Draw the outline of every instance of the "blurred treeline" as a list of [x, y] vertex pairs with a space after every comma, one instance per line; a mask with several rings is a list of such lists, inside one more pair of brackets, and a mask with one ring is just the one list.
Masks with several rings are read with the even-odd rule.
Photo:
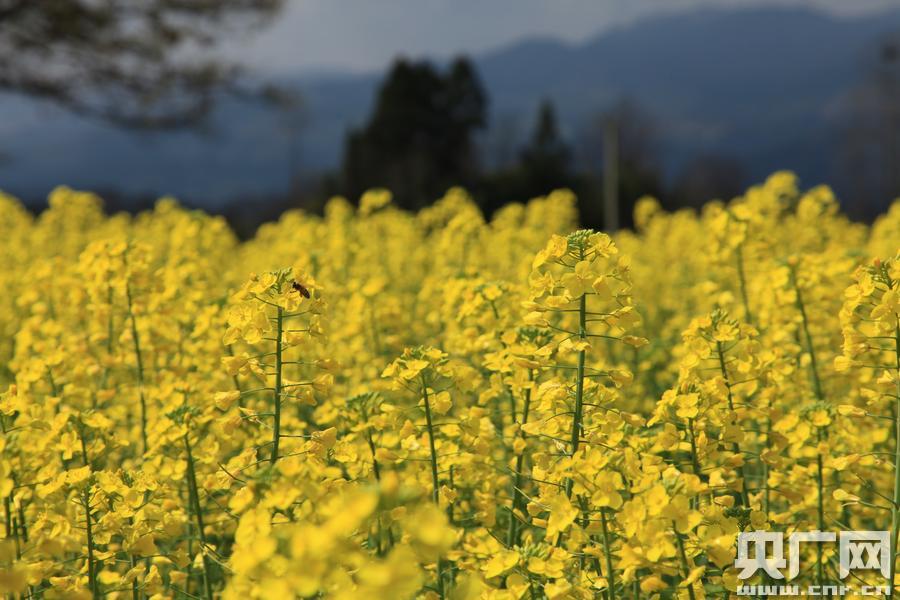
[[[578, 195], [583, 225], [591, 227], [630, 226], [633, 203], [643, 195], [662, 196], [668, 209], [690, 205], [694, 199], [726, 198], [737, 195], [746, 182], [739, 164], [727, 158], [701, 157], [689, 162], [682, 173], [667, 184], [658, 159], [656, 129], [652, 116], [628, 98], [597, 114], [591, 127], [579, 135], [576, 143], [560, 129], [553, 103], [544, 100], [535, 110], [526, 132], [512, 129], [507, 122], [489, 123], [489, 98], [471, 61], [461, 56], [442, 69], [427, 61], [398, 60], [390, 68], [377, 94], [371, 113], [363, 126], [347, 132], [340, 169], [315, 176], [297, 175], [288, 194], [234, 200], [223, 211], [240, 235], [250, 235], [260, 223], [277, 217], [285, 209], [298, 206], [317, 211], [331, 196], [342, 195], [355, 202], [364, 190], [377, 187], [390, 189], [397, 205], [414, 211], [431, 203], [453, 185], [466, 188], [487, 215], [509, 202], [523, 202], [558, 188], [570, 188]], [[604, 171], [608, 171], [606, 137], [612, 129], [615, 133], [615, 174], [620, 220], [614, 225], [603, 215]]]
[[[549, 100], [534, 107], [527, 123], [509, 122], [504, 115], [491, 115], [489, 96], [470, 60], [460, 57], [446, 65], [399, 60], [388, 69], [364, 125], [347, 132], [341, 165], [330, 173], [309, 173], [293, 167], [287, 190], [276, 194], [236, 197], [219, 208], [240, 236], [251, 236], [257, 226], [296, 206], [316, 212], [335, 194], [355, 201], [366, 188], [390, 188], [398, 206], [414, 210], [433, 202], [452, 186], [465, 186], [488, 215], [504, 204], [524, 201], [563, 186], [578, 194], [583, 225], [598, 228], [630, 225], [633, 202], [645, 194], [658, 196], [666, 208], [695, 207], [713, 198], [731, 199], [749, 183], [739, 161], [723, 155], [684, 157], [675, 172], [663, 172], [660, 128], [641, 106], [625, 97], [612, 106], [598, 106], [596, 116], [578, 132], [562, 130]], [[135, 129], [201, 129], [222, 95], [263, 103], [284, 117], [283, 129], [294, 153], [303, 139], [303, 97], [270, 85], [249, 85], [239, 68], [217, 53], [216, 41], [276, 17], [284, 0], [146, 1], [136, 4], [130, 0], [0, 0], [0, 93], [23, 94], [54, 102], [76, 113]], [[834, 171], [850, 183], [852, 216], [869, 219], [886, 199], [900, 196], [900, 40], [886, 38], [876, 65], [865, 66], [869, 79], [846, 96], [846, 129], [839, 143], [844, 173]], [[110, 210], [142, 211], [157, 200], [98, 189]], [[617, 202], [619, 218], [613, 224], [604, 213], [603, 204], [612, 197]]]

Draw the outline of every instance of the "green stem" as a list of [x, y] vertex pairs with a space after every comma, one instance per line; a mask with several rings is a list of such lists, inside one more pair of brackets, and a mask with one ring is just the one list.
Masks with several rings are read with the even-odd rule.
[[12, 539], [12, 524], [13, 520], [11, 502], [10, 496], [4, 497], [5, 521], [5, 539]]
[[25, 544], [29, 541], [28, 536], [27, 521], [25, 517], [25, 501], [21, 500], [17, 505], [18, 517], [17, 522], [20, 533], [15, 534], [20, 537]]
[[615, 577], [612, 560], [611, 544], [609, 534], [605, 507], [600, 510], [605, 559], [607, 572], [608, 593], [607, 594], [609, 600], [614, 600], [615, 594]]
[[[141, 596], [141, 593], [139, 589], [137, 579], [133, 579], [131, 584], [132, 596], [132, 600], [140, 600]], [[133, 556], [129, 556], [129, 568], [133, 570], [136, 565], [136, 563]]]
[[[424, 408], [426, 419], [426, 423], [429, 442], [432, 483], [433, 488], [432, 493], [432, 499], [435, 504], [439, 506], [439, 486], [438, 463], [434, 435], [434, 431], [429, 399], [427, 383], [423, 372], [421, 378]], [[437, 586], [439, 595], [442, 600], [445, 598], [445, 594], [443, 578], [443, 563], [442, 558], [438, 558], [437, 563]]]
[[96, 572], [94, 554], [94, 544], [92, 532], [92, 526], [90, 506], [90, 494], [88, 485], [83, 492], [82, 497], [83, 506], [85, 510], [86, 522], [86, 532], [88, 551], [88, 568], [89, 586], [91, 590], [92, 597], [96, 600], [101, 597], [97, 584]]
[[690, 441], [692, 469], [693, 469], [695, 475], [703, 481], [709, 480], [708, 478], [704, 479], [701, 466], [700, 466], [695, 434], [693, 424], [694, 422], [692, 418], [689, 418], [687, 424]]
[[431, 471], [433, 488], [432, 493], [432, 499], [435, 504], [439, 504], [439, 489], [438, 462], [435, 444], [433, 424], [427, 385], [424, 374], [421, 376], [424, 409], [426, 420], [426, 424], [429, 442]]
[[144, 373], [142, 356], [138, 329], [136, 325], [136, 318], [133, 309], [132, 295], [129, 282], [126, 286], [126, 291], [127, 303], [136, 361], [138, 383], [141, 415], [141, 427], [142, 449], [144, 455], [147, 451], [148, 446], [147, 437], [147, 409], [144, 388]]
[[[241, 393], [238, 400], [238, 406], [244, 409], [245, 405], [244, 396], [244, 391], [237, 374], [232, 376], [232, 381], [237, 392]], [[226, 345], [225, 350], [228, 356], [234, 357], [234, 353], [233, 349], [231, 345]]]
[[[817, 365], [815, 349], [809, 327], [809, 322], [801, 289], [798, 282], [795, 268], [791, 266], [791, 277], [796, 297], [796, 304], [801, 317], [801, 322], [810, 362], [811, 377], [816, 398], [819, 402], [823, 402], [825, 398]], [[825, 527], [824, 512], [824, 472], [822, 455], [817, 451], [817, 526], [819, 531], [824, 531]], [[820, 587], [824, 584], [823, 550], [821, 544], [817, 544], [817, 583]], [[822, 443], [822, 429], [817, 427], [817, 442]]]
[[[86, 533], [88, 553], [88, 568], [89, 586], [91, 590], [92, 597], [96, 600], [101, 597], [98, 586], [97, 579], [97, 570], [94, 557], [95, 553], [90, 505], [90, 483], [88, 483], [82, 493], [82, 500], [85, 511], [86, 525]], [[79, 430], [79, 436], [84, 464], [91, 470], [91, 466], [89, 461], [86, 447], [86, 443], [83, 430]]]
[[[824, 488], [823, 459], [821, 453], [817, 451], [817, 526], [819, 531], [825, 531], [824, 508]], [[822, 544], [817, 544], [817, 584], [820, 586], [824, 585], [824, 572], [823, 551]], [[822, 436], [822, 431], [818, 428], [817, 433], [818, 442], [821, 442]]]
[[184, 434], [184, 443], [187, 460], [187, 478], [189, 497], [195, 515], [200, 543], [200, 547], [204, 567], [203, 572], [203, 580], [207, 600], [213, 600], [212, 586], [210, 576], [210, 563], [206, 553], [207, 545], [205, 535], [205, 530], [202, 511], [199, 499], [199, 492], [196, 478], [195, 465], [189, 440], [189, 431]]
[[271, 456], [271, 463], [274, 465], [278, 458], [279, 454], [280, 429], [281, 421], [282, 377], [283, 367], [282, 346], [284, 313], [282, 307], [278, 307], [276, 323], [277, 323], [275, 360], [276, 364], [275, 385], [273, 394], [274, 408], [273, 442]]
[[[732, 388], [725, 364], [724, 350], [721, 342], [717, 341], [716, 344], [719, 364], [721, 373], [725, 383], [727, 391], [727, 398], [729, 409], [734, 414], [734, 408]], [[741, 479], [742, 491], [738, 493], [740, 503], [745, 507], [749, 507], [749, 497], [744, 469], [742, 465], [736, 469], [738, 475]], [[732, 451], [737, 455], [741, 453], [740, 449], [737, 443], [732, 444]]]
[[816, 398], [820, 401], [824, 401], [824, 394], [818, 369], [815, 350], [809, 328], [809, 324], [801, 289], [798, 284], [795, 269], [791, 266], [791, 271], [793, 283], [796, 295], [796, 304], [801, 316], [802, 327], [807, 347], [807, 351], [810, 357], [810, 366]]
[[376, 457], [376, 447], [372, 436], [371, 431], [366, 431], [366, 438], [372, 459], [373, 467], [373, 473], [376, 481], [381, 481], [380, 467]]
[[[570, 443], [570, 456], [574, 456], [578, 450], [583, 427], [583, 401], [586, 352], [583, 348], [578, 354], [578, 359], [576, 379], [576, 393]], [[582, 295], [579, 304], [579, 340], [585, 340], [587, 336], [586, 327], [586, 295]], [[566, 497], [571, 498], [573, 483], [573, 479], [567, 478], [565, 486]]]
[[[766, 516], [768, 522], [770, 509], [770, 490], [768, 482], [770, 471], [770, 466], [767, 461], [763, 461], [763, 488], [764, 492], [763, 501], [763, 509]], [[767, 417], [765, 446], [768, 451], [771, 447], [771, 437], [772, 423], [771, 416]]]
[[[578, 504], [582, 512], [581, 528], [587, 530], [590, 524], [590, 515], [586, 498], [582, 494], [577, 497]], [[603, 572], [598, 558], [592, 556], [591, 561], [595, 572], [599, 577], [603, 577]], [[586, 563], [586, 555], [582, 553], [579, 557], [580, 570], [584, 570]], [[588, 537], [593, 541], [599, 541], [597, 536], [592, 535]]]
[[[509, 525], [507, 533], [507, 547], [512, 547], [518, 544], [519, 533], [516, 512], [520, 507], [523, 498], [521, 490], [523, 483], [522, 471], [524, 467], [525, 454], [524, 450], [517, 457], [513, 482], [511, 511]], [[522, 418], [519, 429], [519, 436], [524, 441], [526, 436], [522, 428], [528, 421], [531, 397], [531, 389], [530, 387], [525, 390], [525, 394]], [[529, 368], [529, 381], [533, 382], [534, 378], [533, 371]]]
[[12, 521], [12, 525], [15, 542], [15, 546], [16, 560], [19, 561], [22, 559], [22, 546], [21, 537], [19, 531], [20, 519], [18, 519], [14, 516]]
[[[373, 467], [373, 473], [376, 481], [381, 482], [381, 477], [380, 466], [376, 458], [376, 446], [372, 435], [371, 430], [366, 430], [366, 439], [372, 459]], [[393, 548], [395, 542], [392, 531], [392, 529], [389, 525], [386, 529], [387, 533], [389, 548]], [[379, 532], [378, 535], [378, 542], [380, 547], [381, 541], [381, 534], [384, 529], [381, 518], [379, 516], [378, 523]], [[364, 414], [364, 421], [368, 419]], [[379, 552], [379, 556], [383, 553]]]
[[900, 319], [898, 319], [895, 331], [895, 362], [897, 385], [896, 397], [894, 411], [895, 439], [894, 474], [894, 488], [891, 508], [892, 522], [890, 547], [891, 555], [889, 587], [889, 597], [893, 599], [896, 588], [895, 581], [897, 556], [898, 552], [897, 545], [898, 534], [900, 534]]
[[[689, 566], [685, 550], [683, 538], [682, 534], [678, 533], [676, 528], [676, 539], [682, 571], [682, 578], [686, 580], [689, 575], [691, 570]], [[695, 600], [695, 596], [693, 588], [693, 584], [687, 586], [687, 589], [690, 600]], [[678, 526], [673, 523], [673, 526], [677, 527]]]

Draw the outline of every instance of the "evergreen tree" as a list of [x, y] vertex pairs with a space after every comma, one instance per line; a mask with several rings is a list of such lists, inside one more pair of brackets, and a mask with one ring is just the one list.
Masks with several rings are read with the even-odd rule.
[[452, 185], [471, 185], [475, 183], [478, 170], [473, 140], [474, 131], [485, 126], [487, 99], [473, 66], [464, 58], [458, 58], [443, 75], [427, 62], [416, 63], [400, 60], [395, 63], [381, 88], [370, 120], [364, 128], [349, 133], [343, 163], [343, 174], [346, 191], [354, 198], [370, 187], [386, 187], [393, 192], [397, 205], [415, 210], [430, 203]]
[[534, 131], [530, 143], [522, 151], [520, 161], [529, 186], [535, 195], [545, 193], [555, 188], [572, 186], [572, 178], [571, 167], [572, 151], [563, 140], [559, 132], [555, 110], [551, 102], [546, 100], [540, 105]]

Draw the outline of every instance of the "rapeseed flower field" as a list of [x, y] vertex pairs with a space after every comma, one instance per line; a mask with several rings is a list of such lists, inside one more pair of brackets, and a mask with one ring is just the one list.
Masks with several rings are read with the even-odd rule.
[[[895, 555], [900, 513], [900, 202], [870, 226], [849, 221], [826, 186], [801, 191], [794, 175], [782, 171], [730, 202], [710, 202], [700, 211], [665, 212], [649, 197], [635, 206], [635, 230], [613, 234], [578, 229], [574, 196], [565, 190], [501, 209], [488, 222], [460, 188], [415, 215], [395, 209], [386, 190], [370, 190], [357, 205], [334, 198], [320, 217], [292, 210], [240, 243], [223, 220], [161, 199], [153, 212], [105, 216], [99, 197], [61, 187], [50, 194], [49, 208], [35, 218], [11, 197], [0, 195], [0, 497], [0, 592], [10, 598], [443, 599], [736, 599], [738, 533], [750, 531], [890, 530]], [[836, 546], [806, 544], [798, 581], [818, 585], [841, 582]], [[858, 581], [879, 583], [879, 571], [858, 571]]]

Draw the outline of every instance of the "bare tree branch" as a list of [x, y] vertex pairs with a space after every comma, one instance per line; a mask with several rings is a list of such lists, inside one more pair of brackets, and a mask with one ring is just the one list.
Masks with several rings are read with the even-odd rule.
[[[252, 95], [253, 91], [240, 83], [241, 71], [237, 65], [222, 61], [214, 51], [223, 39], [245, 29], [261, 25], [281, 7], [283, 0], [0, 0], [0, 90], [48, 99], [78, 113], [103, 119], [125, 127], [150, 128], [174, 128], [201, 123], [221, 93]], [[257, 97], [265, 99], [269, 93], [260, 89]]]

